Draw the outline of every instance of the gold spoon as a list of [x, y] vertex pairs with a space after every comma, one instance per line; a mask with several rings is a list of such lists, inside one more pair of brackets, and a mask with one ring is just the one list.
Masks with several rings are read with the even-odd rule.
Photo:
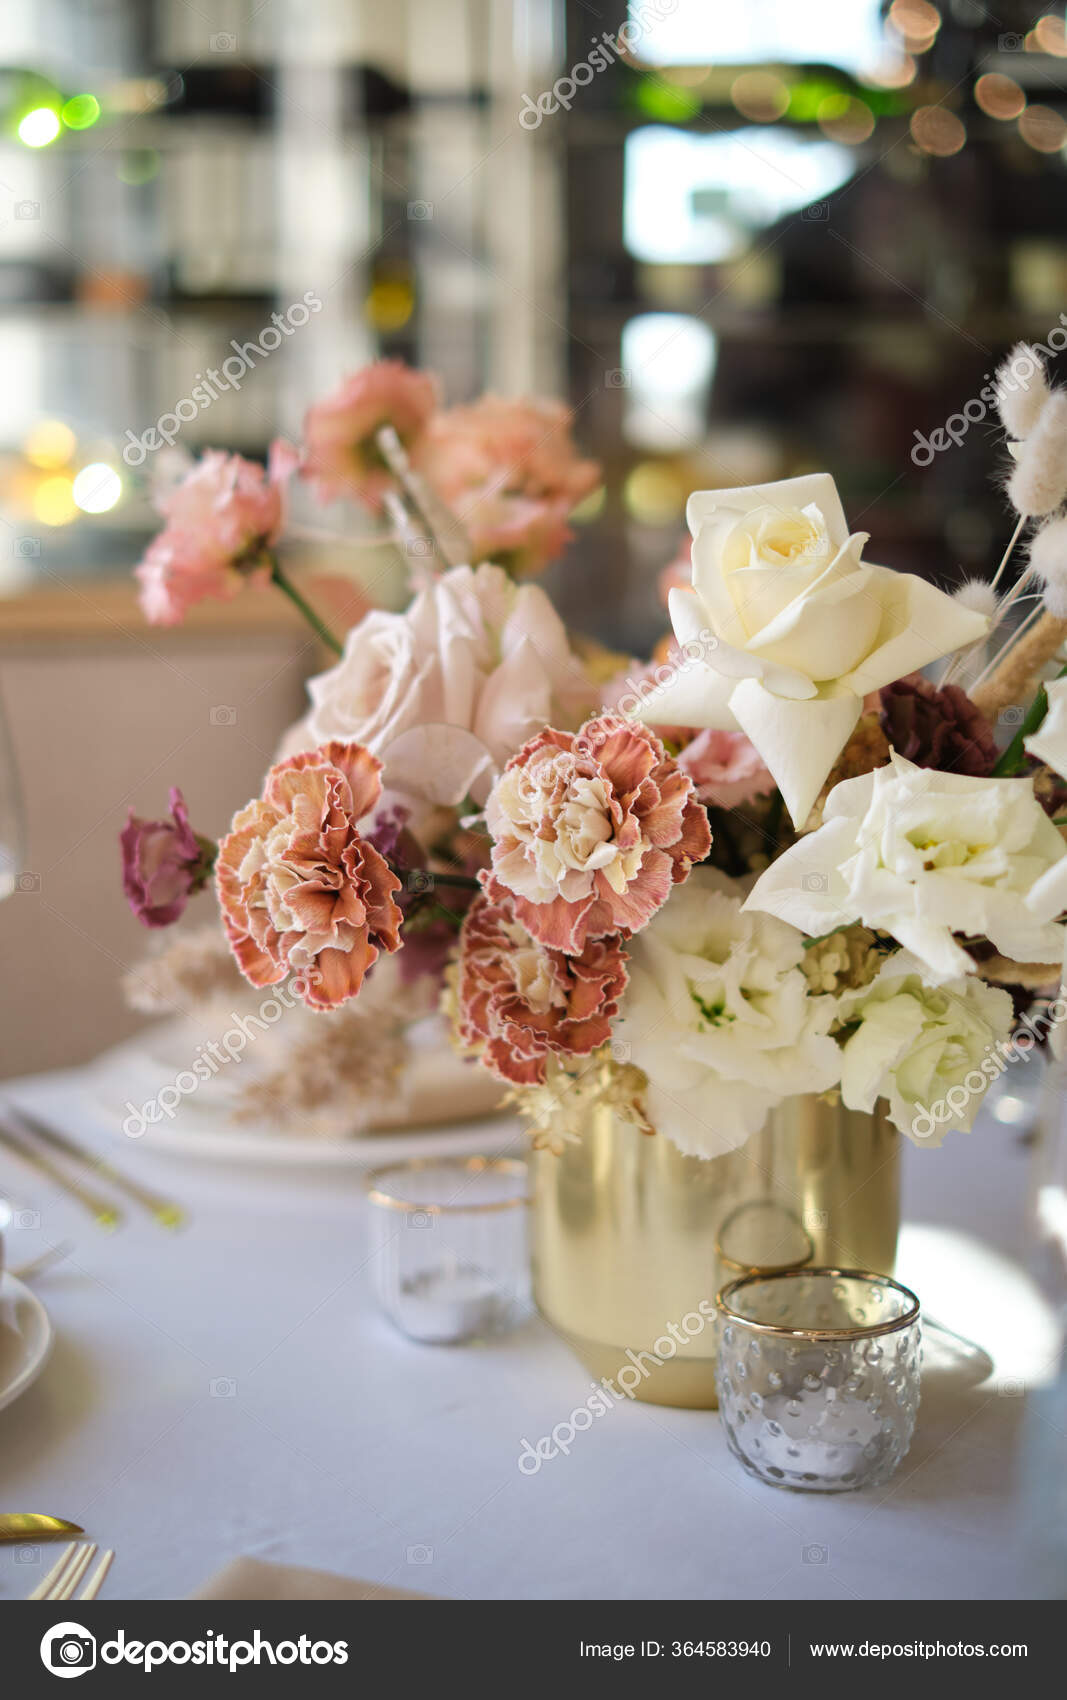
[[85, 1532], [75, 1523], [43, 1514], [13, 1513], [0, 1514], [0, 1542], [20, 1542], [35, 1539], [48, 1539], [71, 1535], [80, 1535]]

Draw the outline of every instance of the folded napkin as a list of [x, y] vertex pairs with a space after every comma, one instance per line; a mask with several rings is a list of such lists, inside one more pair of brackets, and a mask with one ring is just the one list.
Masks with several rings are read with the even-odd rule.
[[191, 1596], [195, 1599], [260, 1601], [281, 1600], [423, 1600], [435, 1597], [381, 1584], [348, 1578], [329, 1572], [265, 1562], [248, 1557], [241, 1557], [230, 1562]]

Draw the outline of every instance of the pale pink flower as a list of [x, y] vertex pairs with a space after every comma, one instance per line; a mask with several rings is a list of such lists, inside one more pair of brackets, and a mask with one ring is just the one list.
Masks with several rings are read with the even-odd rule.
[[386, 784], [406, 802], [442, 784], [452, 763], [438, 746], [432, 760], [415, 750], [400, 760], [407, 740], [428, 727], [441, 745], [444, 727], [457, 729], [457, 757], [465, 758], [480, 745], [482, 773], [470, 775], [470, 793], [482, 802], [497, 769], [547, 722], [576, 727], [595, 704], [596, 692], [571, 648], [565, 626], [541, 587], [530, 584], [517, 586], [501, 568], [485, 562], [477, 568], [456, 567], [430, 581], [403, 613], [374, 610], [349, 632], [342, 657], [332, 669], [310, 681], [311, 713], [286, 739], [286, 751], [338, 739], [362, 743], [386, 763]]
[[569, 514], [600, 482], [600, 469], [596, 462], [581, 459], [571, 436], [572, 415], [564, 405], [539, 399], [509, 400], [488, 395], [472, 405], [448, 409], [434, 418], [412, 457], [417, 468], [460, 519], [471, 538], [475, 560], [492, 559], [514, 571], [538, 572], [561, 553], [572, 535], [566, 524]]
[[220, 843], [216, 869], [218, 897], [230, 946], [245, 977], [255, 986], [274, 985], [294, 973], [294, 988], [310, 1008], [330, 1009], [355, 996], [381, 950], [394, 953], [400, 946], [401, 912], [393, 898], [401, 883], [381, 855], [358, 830], [358, 822], [375, 808], [381, 794], [381, 764], [360, 745], [335, 742], [277, 764], [268, 774], [264, 795], [236, 814], [230, 834]]
[[369, 365], [345, 379], [336, 391], [307, 410], [304, 425], [305, 453], [300, 475], [313, 483], [317, 497], [324, 503], [348, 496], [376, 513], [382, 509], [384, 495], [396, 483], [374, 440], [381, 426], [392, 425], [405, 448], [411, 452], [429, 423], [438, 403], [438, 385], [432, 376], [411, 369], [399, 360], [384, 360]]
[[157, 503], [168, 524], [151, 544], [134, 573], [140, 584], [140, 603], [150, 623], [168, 625], [179, 624], [190, 606], [208, 597], [230, 599], [249, 583], [262, 587], [271, 577], [271, 551], [283, 528], [286, 516], [285, 486], [295, 463], [292, 447], [280, 441], [272, 446], [268, 468], [222, 451], [207, 451], [193, 469]]
[[704, 730], [695, 734], [677, 756], [678, 766], [692, 778], [698, 800], [707, 805], [733, 809], [775, 791], [775, 781], [752, 742], [740, 731]]
[[627, 983], [626, 961], [618, 935], [586, 940], [580, 954], [566, 954], [536, 941], [518, 919], [513, 898], [504, 892], [496, 901], [480, 894], [471, 906], [461, 927], [455, 989], [457, 1037], [499, 1078], [521, 1086], [544, 1085], [550, 1057], [586, 1057], [611, 1038], [611, 1022]]
[[577, 735], [546, 728], [513, 756], [489, 796], [485, 817], [493, 842], [491, 876], [482, 876], [486, 890], [495, 900], [511, 892], [517, 917], [543, 944], [577, 955], [588, 939], [639, 931], [710, 848], [711, 836], [706, 810], [696, 801], [692, 782], [666, 754], [660, 740], [645, 727], [607, 714], [586, 722]]

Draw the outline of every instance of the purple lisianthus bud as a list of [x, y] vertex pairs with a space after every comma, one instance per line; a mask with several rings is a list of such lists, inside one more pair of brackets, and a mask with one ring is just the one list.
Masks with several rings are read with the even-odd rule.
[[120, 836], [123, 866], [123, 887], [131, 909], [144, 925], [157, 928], [172, 924], [182, 915], [191, 895], [205, 883], [214, 859], [215, 845], [192, 831], [182, 791], [175, 787], [170, 792], [171, 821], [144, 821], [131, 812]]

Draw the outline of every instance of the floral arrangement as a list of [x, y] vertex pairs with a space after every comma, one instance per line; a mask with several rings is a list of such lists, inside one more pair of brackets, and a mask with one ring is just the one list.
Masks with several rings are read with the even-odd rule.
[[[332, 1036], [322, 1062], [358, 1047], [362, 1004], [381, 1050], [383, 1008], [441, 1000], [457, 1049], [501, 1084], [543, 1144], [559, 1150], [601, 1105], [703, 1158], [741, 1145], [786, 1096], [825, 1092], [867, 1112], [882, 1098], [900, 1131], [928, 1144], [971, 1124], [984, 1091], [1004, 1068], [1019, 1013], [1038, 1000], [1046, 1031], [1067, 1016], [1061, 985], [1067, 929], [1067, 666], [1067, 394], [1051, 389], [1037, 354], [1021, 344], [998, 371], [997, 390], [1012, 463], [1007, 486], [1018, 524], [995, 576], [951, 593], [865, 560], [866, 534], [850, 533], [832, 477], [815, 473], [755, 487], [695, 492], [687, 510], [692, 542], [661, 576], [673, 630], [650, 662], [614, 660], [570, 635], [533, 576], [567, 546], [570, 514], [597, 485], [599, 469], [578, 455], [565, 409], [545, 402], [484, 401], [445, 409], [433, 379], [389, 361], [365, 369], [308, 412], [302, 446], [275, 445], [268, 469], [209, 453], [165, 499], [166, 527], [137, 570], [147, 617], [172, 622], [194, 601], [271, 583], [292, 593], [277, 560], [291, 478], [307, 479], [321, 501], [351, 500], [423, 544], [421, 575], [405, 611], [369, 610], [338, 644], [312, 609], [305, 611], [338, 659], [309, 683], [309, 709], [218, 847], [193, 833], [177, 790], [170, 822], [130, 819], [122, 835], [126, 895], [147, 926], [168, 927], [212, 876], [231, 958], [252, 987], [288, 986]], [[179, 976], [204, 968], [204, 948], [184, 945]], [[1008, 565], [1027, 530], [1028, 559], [1009, 589]], [[373, 994], [390, 957], [397, 963], [388, 1000]]]

